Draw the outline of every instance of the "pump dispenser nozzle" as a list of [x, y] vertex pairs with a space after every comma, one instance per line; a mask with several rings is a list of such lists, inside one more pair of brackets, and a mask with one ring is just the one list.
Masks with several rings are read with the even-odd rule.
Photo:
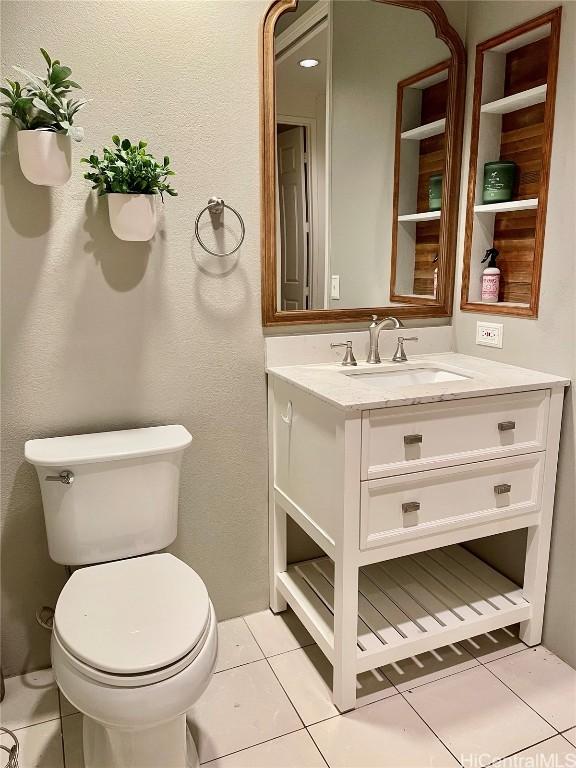
[[486, 251], [484, 258], [483, 258], [481, 263], [484, 263], [489, 260], [488, 268], [496, 268], [496, 260], [499, 255], [499, 251], [495, 248], [491, 248]]

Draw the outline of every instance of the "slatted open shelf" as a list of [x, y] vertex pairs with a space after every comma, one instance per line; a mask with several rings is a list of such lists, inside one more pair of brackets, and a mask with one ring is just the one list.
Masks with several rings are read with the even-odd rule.
[[[358, 673], [528, 619], [532, 608], [524, 598], [520, 588], [462, 547], [455, 545], [362, 567], [359, 572], [359, 589], [357, 651], [357, 669]], [[292, 565], [277, 577], [278, 588], [327, 656], [332, 662], [334, 654], [334, 565], [331, 559], [325, 557]]]

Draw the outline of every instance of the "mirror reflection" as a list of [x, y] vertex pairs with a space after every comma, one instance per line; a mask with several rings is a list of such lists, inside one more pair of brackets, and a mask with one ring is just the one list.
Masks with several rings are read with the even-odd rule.
[[425, 13], [369, 0], [342, 0], [314, 3], [301, 1], [296, 10], [282, 14], [275, 27], [277, 260], [277, 310], [340, 309], [387, 306], [391, 303], [408, 304], [433, 303], [438, 290], [438, 267], [443, 255], [440, 251], [442, 192], [449, 50], [435, 35], [434, 26]]

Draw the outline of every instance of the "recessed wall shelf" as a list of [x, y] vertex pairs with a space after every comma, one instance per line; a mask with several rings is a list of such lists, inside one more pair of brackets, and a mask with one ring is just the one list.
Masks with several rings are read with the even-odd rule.
[[422, 221], [439, 220], [441, 216], [441, 211], [427, 211], [427, 212], [408, 214], [398, 216], [398, 222], [413, 222]]
[[528, 89], [482, 105], [480, 112], [490, 114], [505, 114], [537, 104], [542, 103], [546, 101], [547, 85], [545, 84]]
[[[536, 317], [538, 313], [553, 131], [561, 16], [562, 8], [557, 8], [478, 45], [476, 55], [461, 303], [461, 310], [494, 314]], [[484, 164], [498, 160], [515, 162], [517, 169], [515, 198], [510, 202], [481, 204], [484, 178]], [[499, 250], [498, 265], [501, 271], [499, 301], [495, 303], [481, 302], [482, 257], [490, 247]]]
[[401, 138], [404, 140], [419, 140], [438, 135], [444, 133], [447, 119], [443, 118], [438, 120], [431, 122], [403, 132], [401, 134]]
[[429, 182], [432, 175], [444, 175], [446, 166], [445, 139], [447, 112], [449, 62], [441, 62], [398, 83], [397, 93], [394, 192], [390, 296], [392, 302], [426, 304], [435, 303], [435, 274], [440, 263], [440, 229], [441, 211], [429, 211]]
[[537, 209], [538, 205], [538, 198], [529, 198], [531, 199], [509, 201], [501, 203], [481, 204], [475, 205], [474, 209], [475, 213], [495, 213], [511, 211], [528, 210]]

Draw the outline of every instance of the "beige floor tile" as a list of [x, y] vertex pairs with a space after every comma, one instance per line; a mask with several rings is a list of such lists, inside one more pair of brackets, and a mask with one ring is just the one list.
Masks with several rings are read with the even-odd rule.
[[64, 751], [66, 768], [84, 768], [82, 732], [82, 722], [83, 718], [81, 714], [76, 714], [62, 719], [62, 727], [64, 742]]
[[576, 764], [576, 749], [561, 736], [556, 736], [546, 741], [529, 748], [495, 763], [491, 768], [573, 768]]
[[312, 736], [331, 768], [424, 768], [430, 766], [437, 768], [446, 768], [459, 765], [455, 759], [415, 713], [401, 696], [395, 696], [359, 709], [353, 712], [318, 723], [309, 729]]
[[421, 654], [416, 657], [403, 660], [383, 668], [384, 675], [401, 691], [406, 691], [419, 686], [465, 670], [478, 665], [479, 661], [472, 656], [460, 645], [442, 647], [433, 652]]
[[[271, 657], [269, 661], [282, 686], [305, 724], [310, 725], [340, 713], [332, 702], [332, 666], [317, 645], [307, 647]], [[378, 671], [361, 674], [358, 679], [358, 706], [397, 694], [396, 688]]]
[[202, 762], [214, 759], [288, 733], [300, 729], [302, 724], [297, 714], [266, 661], [262, 660], [222, 672], [213, 676], [208, 688], [188, 715], [189, 724]]
[[417, 688], [404, 694], [407, 700], [457, 758], [472, 768], [477, 768], [526, 748], [554, 735], [554, 731], [550, 726], [484, 667], [480, 666]]
[[560, 732], [576, 725], [576, 671], [554, 654], [542, 646], [538, 646], [488, 664], [489, 669], [510, 688], [546, 720]]
[[[62, 740], [59, 719], [20, 729], [16, 732], [19, 742], [19, 768], [63, 768]], [[9, 746], [13, 743], [7, 735], [1, 734], [0, 741], [3, 745]], [[1, 765], [5, 764], [6, 752], [1, 751]]]
[[314, 641], [299, 620], [291, 610], [276, 615], [268, 609], [264, 611], [248, 615], [244, 617], [259, 646], [267, 657], [293, 650], [312, 644]]
[[575, 746], [576, 746], [576, 727], [566, 731], [562, 734], [569, 742]]
[[0, 721], [4, 727], [13, 730], [59, 718], [58, 694], [51, 668], [26, 674], [21, 676], [8, 678], [5, 681], [5, 697], [0, 706]]
[[327, 768], [324, 760], [306, 730], [302, 730], [285, 736], [277, 738], [265, 743], [210, 762], [204, 765], [211, 768]]
[[235, 618], [218, 623], [218, 657], [215, 672], [218, 672], [265, 658], [243, 618]]
[[496, 630], [487, 634], [480, 635], [473, 638], [462, 641], [461, 644], [469, 653], [477, 658], [483, 663], [488, 663], [505, 656], [510, 655], [527, 648], [527, 647], [518, 637], [518, 625]]

